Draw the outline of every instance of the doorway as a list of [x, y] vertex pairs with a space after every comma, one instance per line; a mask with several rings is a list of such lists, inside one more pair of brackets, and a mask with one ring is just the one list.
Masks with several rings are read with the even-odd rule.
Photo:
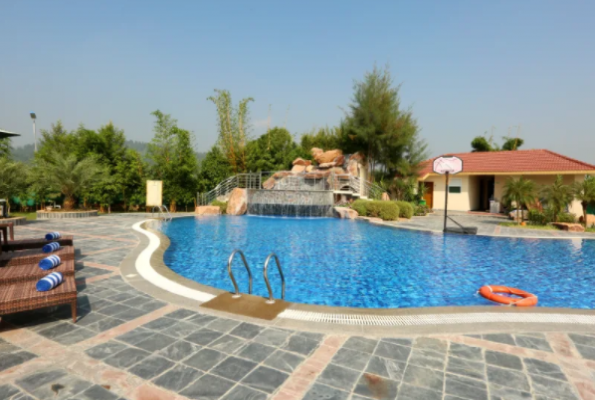
[[423, 182], [423, 185], [425, 185], [426, 192], [423, 198], [426, 202], [427, 207], [431, 209], [433, 209], [433, 201], [434, 183], [432, 182]]
[[490, 211], [490, 200], [494, 197], [495, 176], [481, 176], [478, 181], [479, 187], [479, 211]]

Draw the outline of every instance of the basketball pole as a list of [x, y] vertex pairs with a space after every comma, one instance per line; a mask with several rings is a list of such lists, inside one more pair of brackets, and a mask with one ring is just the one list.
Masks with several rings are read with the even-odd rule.
[[446, 181], [445, 188], [445, 199], [444, 220], [444, 225], [443, 232], [446, 233], [447, 225], [447, 217], [448, 203], [449, 183], [449, 173], [448, 170], [445, 174], [445, 183]]

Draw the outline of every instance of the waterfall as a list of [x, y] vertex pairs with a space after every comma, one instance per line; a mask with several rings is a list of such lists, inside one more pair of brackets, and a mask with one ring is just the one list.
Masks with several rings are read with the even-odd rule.
[[284, 190], [266, 190], [248, 189], [247, 195], [248, 209], [248, 214], [255, 215], [287, 216], [300, 217], [333, 217], [333, 191], [327, 191]]

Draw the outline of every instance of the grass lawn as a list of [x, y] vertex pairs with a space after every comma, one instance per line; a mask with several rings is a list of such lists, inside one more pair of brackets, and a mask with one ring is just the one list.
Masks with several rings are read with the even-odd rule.
[[513, 222], [502, 222], [498, 225], [502, 226], [514, 228], [526, 229], [545, 230], [558, 230], [558, 229], [550, 225], [530, 225], [528, 224], [524, 226], [517, 224], [519, 223]]
[[26, 212], [28, 213], [22, 212], [11, 212], [10, 214], [11, 216], [20, 217], [26, 217], [27, 220], [36, 220], [36, 213], [35, 211], [33, 212]]

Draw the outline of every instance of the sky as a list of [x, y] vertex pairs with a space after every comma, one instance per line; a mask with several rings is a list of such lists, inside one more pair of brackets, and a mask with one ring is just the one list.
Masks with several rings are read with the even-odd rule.
[[46, 129], [58, 119], [70, 130], [82, 123], [93, 130], [112, 120], [132, 140], [152, 140], [153, 112], [156, 108], [177, 118], [180, 127], [194, 131], [197, 151], [207, 151], [217, 139], [215, 106], [206, 99], [217, 89], [229, 89], [235, 102], [245, 97], [254, 97], [250, 107], [253, 136], [266, 132], [270, 110], [270, 126], [285, 126], [297, 137], [316, 128], [338, 125], [351, 101], [354, 81], [359, 80], [376, 65], [388, 65], [397, 85], [401, 84], [401, 106], [412, 109], [432, 155], [468, 151], [473, 137], [487, 133], [499, 142], [510, 132], [526, 140], [524, 148], [545, 148], [595, 164], [595, 1], [504, 0], [500, 1], [345, 1], [260, 1], [42, 0], [0, 0], [0, 128], [23, 134], [12, 142], [16, 146], [34, 142], [29, 111], [37, 112], [37, 129]]

